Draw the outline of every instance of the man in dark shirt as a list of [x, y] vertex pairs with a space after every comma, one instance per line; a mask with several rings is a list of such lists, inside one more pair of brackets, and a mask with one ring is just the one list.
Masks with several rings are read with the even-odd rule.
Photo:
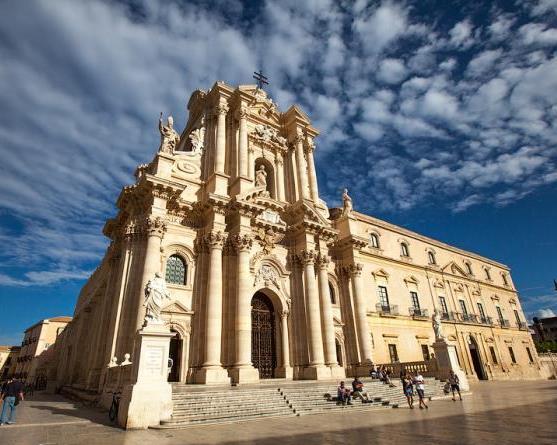
[[369, 403], [370, 401], [368, 393], [364, 391], [363, 386], [364, 386], [361, 380], [357, 377], [355, 377], [352, 383], [352, 389], [353, 387], [352, 395], [353, 399], [359, 398], [362, 402], [363, 403]]
[[[16, 417], [16, 401], [23, 401], [23, 385], [21, 381], [15, 380], [10, 380], [3, 393], [2, 394], [3, 403], [2, 410], [0, 418], [0, 425], [3, 425], [4, 423], [11, 424], [15, 423]], [[9, 410], [9, 416], [7, 415]]]

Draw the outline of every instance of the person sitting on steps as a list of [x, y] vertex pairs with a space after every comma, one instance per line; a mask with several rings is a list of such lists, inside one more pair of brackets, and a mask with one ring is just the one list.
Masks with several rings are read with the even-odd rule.
[[342, 405], [352, 405], [351, 401], [350, 400], [350, 392], [349, 388], [346, 387], [344, 381], [341, 381], [338, 388], [337, 389], [337, 402], [338, 404], [342, 403]]
[[370, 399], [368, 393], [364, 391], [363, 386], [364, 388], [364, 385], [360, 379], [356, 376], [352, 382], [352, 398], [354, 399], [359, 398], [362, 402], [363, 403], [369, 403]]

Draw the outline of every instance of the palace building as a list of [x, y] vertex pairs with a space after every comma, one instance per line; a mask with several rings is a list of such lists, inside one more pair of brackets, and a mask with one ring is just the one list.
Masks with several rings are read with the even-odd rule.
[[129, 382], [129, 365], [138, 359], [138, 332], [145, 323], [145, 286], [158, 272], [164, 277], [170, 297], [160, 311], [170, 334], [168, 381], [198, 384], [239, 384], [272, 378], [320, 380], [367, 374], [372, 364], [423, 362], [431, 360], [436, 337], [431, 322], [435, 310], [440, 314], [444, 337], [455, 349], [460, 366], [469, 379], [516, 379], [540, 377], [539, 362], [508, 266], [357, 212], [346, 191], [343, 209], [330, 209], [320, 197], [314, 160], [317, 132], [304, 112], [295, 104], [282, 113], [264, 91], [252, 84], [234, 88], [219, 81], [208, 91], [195, 90], [187, 105], [189, 117], [181, 134], [176, 133], [171, 119], [160, 121], [161, 146], [151, 162], [137, 167], [135, 184], [124, 187], [117, 201], [118, 214], [104, 225], [104, 233], [111, 241], [104, 258], [81, 291], [73, 318], [56, 343], [57, 360], [51, 360], [48, 378], [53, 385], [102, 393]]

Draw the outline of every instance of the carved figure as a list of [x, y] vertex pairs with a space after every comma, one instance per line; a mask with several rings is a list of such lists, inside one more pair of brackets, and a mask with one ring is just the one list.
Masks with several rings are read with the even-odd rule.
[[440, 314], [438, 310], [435, 310], [433, 315], [432, 318], [432, 324], [435, 335], [436, 340], [443, 340], [446, 338], [445, 337], [442, 331], [441, 319]]
[[205, 134], [204, 128], [199, 128], [192, 131], [189, 136], [189, 140], [191, 141], [192, 149], [192, 153], [201, 153], [203, 152], [204, 140], [204, 132]]
[[262, 163], [256, 173], [255, 183], [256, 187], [266, 187], [267, 183], [266, 179], [267, 175], [267, 173], [263, 164]]
[[162, 306], [165, 300], [170, 300], [170, 294], [166, 287], [166, 283], [161, 274], [158, 271], [153, 279], [149, 280], [145, 288], [145, 295], [144, 306], [146, 307], [145, 322], [144, 326], [151, 324], [162, 324], [161, 313]]
[[343, 201], [343, 210], [342, 215], [345, 216], [349, 215], [352, 213], [353, 207], [352, 198], [348, 195], [348, 191], [345, 187], [342, 197]]
[[180, 138], [178, 134], [173, 127], [173, 116], [168, 116], [166, 125], [164, 125], [162, 119], [163, 114], [161, 111], [159, 121], [159, 131], [161, 135], [161, 143], [159, 149], [160, 152], [168, 153], [173, 154], [175, 149], [179, 142]]
[[270, 227], [266, 230], [263, 228], [259, 228], [256, 237], [260, 242], [263, 249], [264, 254], [269, 254], [273, 250], [276, 243], [281, 241], [284, 237], [284, 235], [280, 233], [275, 233]]

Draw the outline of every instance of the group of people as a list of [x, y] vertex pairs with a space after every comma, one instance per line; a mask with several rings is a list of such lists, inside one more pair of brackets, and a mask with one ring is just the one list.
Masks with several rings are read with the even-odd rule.
[[2, 402], [2, 408], [0, 418], [0, 425], [9, 424], [14, 424], [16, 421], [16, 410], [19, 403], [24, 400], [24, 385], [22, 381], [15, 379], [10, 379], [3, 384], [2, 383], [0, 399]]
[[404, 370], [401, 370], [400, 377], [404, 395], [405, 395], [410, 409], [414, 409], [414, 386], [419, 399], [419, 409], [428, 409], [428, 406], [425, 402], [425, 381], [423, 376], [418, 372], [414, 375], [411, 373], [405, 373]]
[[344, 381], [341, 381], [337, 389], [337, 404], [347, 405], [352, 405], [351, 400], [356, 398], [360, 399], [362, 403], [371, 403], [372, 401], [369, 396], [369, 395], [364, 389], [364, 385], [362, 381], [356, 376], [352, 382], [352, 389], [346, 386]]
[[374, 364], [370, 372], [370, 376], [375, 379], [379, 379], [381, 381], [385, 384], [387, 384], [391, 387], [392, 387], [396, 386], [392, 383], [390, 375], [391, 375], [391, 370], [386, 367], [385, 365], [381, 365], [379, 368], [375, 365]]

